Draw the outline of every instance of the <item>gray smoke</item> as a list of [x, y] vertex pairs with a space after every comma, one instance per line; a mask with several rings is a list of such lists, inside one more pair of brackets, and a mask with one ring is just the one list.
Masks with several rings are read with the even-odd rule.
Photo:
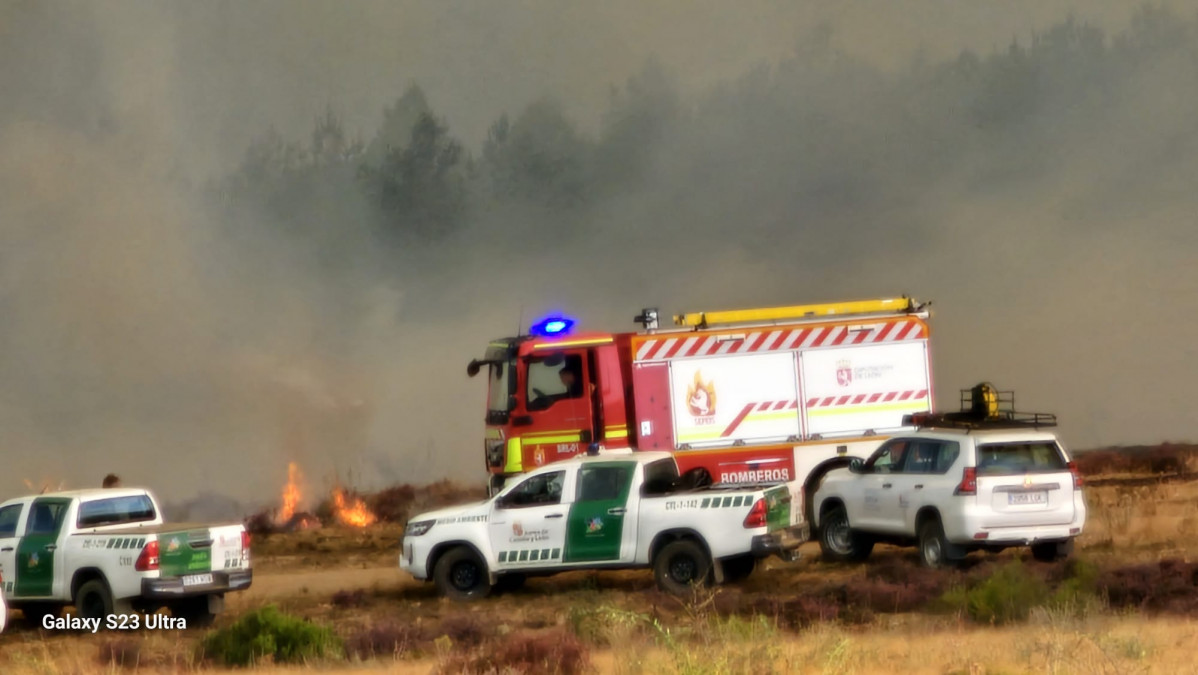
[[[941, 405], [955, 404], [956, 390], [986, 378], [1017, 392], [1021, 407], [1059, 412], [1073, 447], [1193, 438], [1184, 396], [1198, 372], [1193, 318], [1198, 112], [1196, 3], [1163, 3], [1171, 12], [1139, 12], [1122, 2], [1085, 3], [1071, 23], [1066, 2], [961, 3], [921, 0], [903, 3], [561, 3], [0, 2], [0, 439], [5, 466], [0, 493], [19, 494], [23, 478], [88, 486], [112, 471], [181, 502], [207, 492], [249, 501], [277, 494], [289, 460], [299, 461], [316, 490], [339, 477], [370, 487], [396, 481], [481, 478], [482, 382], [465, 378], [464, 364], [487, 343], [550, 310], [569, 310], [589, 329], [625, 330], [642, 305], [666, 312], [909, 294], [934, 301], [935, 367]], [[380, 236], [377, 207], [355, 171], [390, 106], [413, 83], [482, 173], [515, 157], [555, 158], [518, 200], [511, 184], [472, 179], [469, 203], [455, 229], [423, 243]], [[331, 110], [344, 132], [309, 176], [266, 207], [247, 207], [235, 185], [279, 163]], [[486, 158], [488, 132], [504, 112], [511, 124], [508, 160]]]

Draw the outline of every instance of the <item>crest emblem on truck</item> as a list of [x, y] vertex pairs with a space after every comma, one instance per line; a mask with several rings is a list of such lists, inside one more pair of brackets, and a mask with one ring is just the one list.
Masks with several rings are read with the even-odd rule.
[[39, 562], [38, 556], [36, 552], [31, 553], [28, 559], [28, 567], [30, 568], [37, 567]]
[[836, 378], [838, 385], [843, 387], [848, 386], [852, 383], [853, 377], [853, 373], [850, 359], [836, 361]]
[[523, 528], [519, 522], [513, 522], [512, 529], [514, 535], [518, 537], [523, 536], [524, 532]]
[[179, 547], [179, 540], [177, 537], [171, 539], [167, 547], [167, 552], [172, 552], [176, 551]]
[[603, 520], [599, 517], [593, 517], [587, 524], [587, 532], [590, 533], [597, 532], [603, 528]]
[[704, 382], [701, 375], [701, 371], [696, 370], [693, 383], [688, 386], [686, 403], [689, 412], [696, 417], [709, 417], [714, 415], [716, 410], [716, 393], [713, 381]]

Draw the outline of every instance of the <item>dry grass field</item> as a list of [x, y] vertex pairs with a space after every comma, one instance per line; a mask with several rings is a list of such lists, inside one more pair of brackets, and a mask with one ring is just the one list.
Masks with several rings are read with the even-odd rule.
[[[1082, 455], [1089, 519], [1073, 561], [1062, 565], [1039, 564], [1017, 551], [973, 555], [960, 571], [921, 570], [911, 550], [880, 546], [866, 564], [841, 566], [819, 562], [817, 546], [808, 543], [796, 564], [772, 560], [743, 584], [698, 592], [684, 601], [657, 592], [649, 572], [573, 573], [531, 581], [522, 589], [467, 606], [442, 600], [429, 585], [410, 580], [396, 568], [397, 544], [408, 509], [464, 497], [440, 483], [435, 495], [408, 488], [366, 498], [381, 522], [362, 528], [338, 526], [256, 535], [254, 546], [255, 583], [249, 592], [233, 596], [215, 631], [60, 634], [23, 627], [15, 611], [0, 644], [0, 673], [304, 672], [403, 673], [443, 672], [760, 673], [1178, 673], [1194, 671], [1193, 645], [1198, 643], [1198, 565], [1191, 564], [1198, 547], [1198, 474], [1193, 447], [1171, 446]], [[259, 658], [250, 667], [228, 671], [212, 653], [223, 634], [243, 629], [247, 617], [289, 624], [274, 639], [314, 640], [327, 650], [287, 664]], [[257, 634], [239, 633], [230, 638], [248, 643]]]

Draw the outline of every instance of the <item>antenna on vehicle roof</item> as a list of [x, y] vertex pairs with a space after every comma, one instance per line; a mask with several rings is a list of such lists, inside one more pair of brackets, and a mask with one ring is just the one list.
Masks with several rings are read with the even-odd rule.
[[520, 336], [522, 332], [523, 320], [523, 314], [524, 308], [523, 303], [520, 307], [518, 322], [518, 326], [516, 334], [516, 338]]

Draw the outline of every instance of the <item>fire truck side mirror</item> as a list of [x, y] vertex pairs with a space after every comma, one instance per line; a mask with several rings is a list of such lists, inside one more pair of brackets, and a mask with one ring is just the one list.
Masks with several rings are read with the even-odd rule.
[[473, 377], [477, 375], [480, 370], [481, 364], [477, 359], [473, 359], [468, 365], [467, 370], [467, 374], [469, 377]]

